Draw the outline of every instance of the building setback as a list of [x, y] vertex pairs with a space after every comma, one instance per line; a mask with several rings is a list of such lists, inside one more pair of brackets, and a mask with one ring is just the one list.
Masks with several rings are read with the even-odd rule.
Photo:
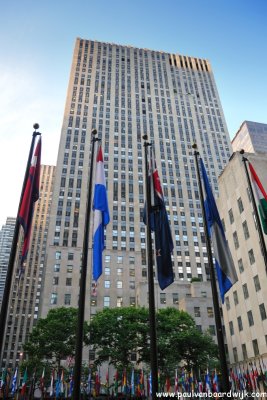
[[[42, 317], [46, 316], [50, 308], [61, 306], [78, 306], [80, 259], [82, 250], [90, 153], [91, 131], [95, 127], [102, 142], [111, 221], [106, 230], [106, 248], [103, 258], [103, 273], [98, 282], [96, 291], [92, 291], [91, 261], [89, 265], [85, 318], [89, 319], [99, 310], [108, 307], [147, 305], [146, 235], [142, 215], [145, 199], [143, 134], [147, 134], [155, 146], [156, 159], [162, 184], [174, 242], [173, 263], [175, 282], [164, 292], [156, 290], [156, 304], [163, 307], [174, 305], [178, 308], [180, 300], [186, 297], [196, 298], [195, 303], [197, 308], [199, 296], [190, 286], [191, 278], [197, 278], [206, 283], [209, 279], [209, 273], [197, 179], [192, 150], [192, 143], [196, 142], [203, 158], [215, 193], [218, 193], [217, 178], [231, 156], [231, 145], [211, 66], [207, 60], [162, 52], [88, 40], [78, 38], [75, 45], [59, 147], [48, 235], [45, 279], [42, 306]], [[204, 329], [214, 324], [213, 316], [206, 310]], [[89, 260], [91, 260], [92, 224], [89, 248]], [[206, 297], [211, 298], [211, 290], [207, 289]]]
[[[261, 251], [254, 213], [242, 158], [239, 153], [234, 153], [229, 163], [219, 178], [219, 190], [220, 194], [217, 204], [225, 229], [226, 236], [232, 253], [238, 276], [238, 281], [226, 295], [223, 311], [230, 363], [238, 367], [243, 364], [245, 370], [252, 361], [260, 372], [259, 359], [264, 359], [267, 363], [267, 285], [266, 268]], [[266, 154], [258, 155], [245, 153], [245, 155], [253, 165], [264, 187], [267, 188], [267, 180], [266, 173], [267, 163]]]
[[14, 231], [16, 220], [16, 218], [11, 217], [7, 217], [6, 224], [2, 226], [2, 228], [0, 231], [0, 308], [1, 306], [4, 291], [7, 271], [8, 265], [11, 249], [13, 239]]
[[[3, 366], [14, 367], [23, 357], [23, 345], [37, 320], [40, 310], [40, 304], [45, 257], [45, 253], [47, 238], [47, 234], [55, 170], [55, 166], [42, 165], [40, 179], [40, 197], [38, 201], [35, 205], [29, 250], [26, 262], [25, 271], [20, 280], [20, 284], [18, 289], [19, 251], [15, 262], [16, 267], [10, 296], [9, 309], [7, 316], [7, 321], [3, 355]], [[22, 247], [23, 234], [20, 234], [18, 249]]]
[[232, 147], [234, 152], [239, 151], [242, 149], [246, 152], [251, 153], [267, 153], [267, 124], [259, 123], [258, 122], [244, 121], [241, 125], [238, 131], [232, 141]]

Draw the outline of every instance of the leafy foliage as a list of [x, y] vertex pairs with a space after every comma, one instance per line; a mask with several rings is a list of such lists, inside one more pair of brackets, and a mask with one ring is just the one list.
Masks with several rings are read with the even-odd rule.
[[[96, 363], [100, 364], [104, 361], [108, 361], [117, 368], [124, 367], [129, 367], [131, 364], [131, 354], [137, 351], [138, 359], [138, 363], [142, 361], [148, 365], [150, 364], [149, 327], [149, 314], [147, 309], [143, 308], [130, 308], [105, 309], [97, 313], [91, 322], [89, 329], [89, 335], [88, 340], [97, 352], [97, 358]], [[194, 320], [188, 313], [171, 308], [166, 308], [158, 311], [156, 315], [158, 358], [158, 366], [164, 376], [170, 376], [182, 360], [188, 368], [205, 366], [210, 358], [217, 358], [217, 348], [210, 335], [201, 333], [197, 328]]]
[[[69, 356], [73, 356], [75, 351], [75, 343], [77, 319], [77, 309], [62, 307], [49, 310], [47, 318], [39, 319], [30, 336], [28, 341], [23, 347], [28, 357], [28, 363], [32, 365], [39, 365], [41, 361], [44, 362], [50, 361], [55, 362], [59, 366], [61, 360], [65, 359]], [[88, 324], [85, 322], [85, 333], [87, 330]]]

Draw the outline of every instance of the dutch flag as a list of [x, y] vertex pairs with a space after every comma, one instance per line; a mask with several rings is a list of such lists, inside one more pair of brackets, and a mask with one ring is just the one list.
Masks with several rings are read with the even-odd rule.
[[110, 219], [108, 205], [107, 194], [105, 180], [105, 176], [102, 149], [100, 145], [99, 147], [96, 162], [95, 188], [93, 204], [94, 216], [93, 244], [93, 277], [95, 281], [101, 276], [102, 272], [102, 253], [104, 249], [104, 227], [109, 223]]

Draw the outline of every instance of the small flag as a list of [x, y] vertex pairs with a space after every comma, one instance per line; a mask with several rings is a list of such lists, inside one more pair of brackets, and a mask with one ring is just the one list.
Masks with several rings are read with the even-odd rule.
[[24, 374], [22, 385], [21, 391], [21, 395], [25, 395], [26, 393], [26, 386], [28, 377], [27, 373], [27, 369], [26, 367]]
[[175, 392], [177, 395], [178, 391], [178, 371], [176, 368], [175, 373]]
[[114, 387], [115, 391], [115, 394], [117, 397], [118, 393], [118, 372], [117, 370], [114, 377], [115, 379]]
[[222, 224], [217, 207], [215, 202], [202, 159], [200, 159], [200, 163], [206, 196], [205, 204], [206, 220], [208, 228], [208, 234], [211, 239], [213, 247], [215, 262], [220, 292], [222, 303], [224, 303], [224, 295], [233, 285], [238, 279], [233, 261], [228, 244], [225, 237]]
[[[151, 197], [151, 206], [150, 225], [151, 229], [155, 234], [155, 242], [157, 266], [158, 280], [161, 290], [163, 290], [173, 283], [174, 279], [171, 254], [173, 250], [173, 243], [167, 212], [165, 206], [163, 193], [155, 160], [154, 149], [150, 148], [150, 177], [149, 182]], [[146, 223], [146, 210], [144, 210], [144, 223]]]
[[218, 377], [217, 374], [216, 369], [215, 369], [213, 377], [213, 392], [214, 392], [218, 393], [219, 391], [218, 381]]
[[21, 261], [20, 276], [23, 270], [23, 264], [26, 259], [29, 247], [30, 238], [32, 221], [33, 214], [34, 208], [34, 204], [39, 198], [39, 187], [40, 173], [41, 151], [41, 137], [36, 146], [34, 154], [29, 171], [28, 177], [25, 189], [23, 195], [21, 204], [19, 212], [19, 222], [22, 226], [24, 231], [24, 241], [22, 251]]
[[267, 195], [263, 186], [257, 175], [255, 170], [251, 163], [249, 161], [249, 166], [251, 177], [251, 181], [253, 185], [258, 208], [260, 217], [261, 218], [262, 226], [264, 233], [267, 234]]
[[91, 369], [89, 369], [88, 377], [87, 382], [87, 393], [88, 395], [91, 394]]
[[74, 385], [74, 380], [73, 371], [73, 367], [70, 372], [70, 382], [69, 393], [69, 397], [73, 397], [72, 396]]
[[94, 222], [93, 245], [93, 277], [95, 281], [101, 276], [102, 272], [102, 253], [104, 249], [104, 227], [108, 224], [110, 220], [106, 187], [105, 180], [105, 174], [104, 170], [102, 150], [101, 146], [99, 146], [96, 162], [95, 190], [94, 195], [93, 205], [94, 215]]
[[132, 368], [131, 381], [131, 394], [134, 395], [135, 393], [135, 389], [134, 374], [134, 368]]
[[43, 368], [42, 375], [40, 380], [40, 384], [41, 392], [44, 393], [44, 389], [45, 381], [44, 383], [45, 372], [45, 368]]
[[17, 390], [17, 382], [18, 368], [16, 368], [12, 381], [12, 388], [11, 390], [13, 396]]
[[211, 384], [210, 380], [209, 373], [208, 369], [207, 369], [205, 377], [205, 388], [206, 392], [210, 392], [211, 390]]
[[54, 393], [54, 371], [53, 369], [51, 376], [50, 391], [50, 396], [52, 397]]

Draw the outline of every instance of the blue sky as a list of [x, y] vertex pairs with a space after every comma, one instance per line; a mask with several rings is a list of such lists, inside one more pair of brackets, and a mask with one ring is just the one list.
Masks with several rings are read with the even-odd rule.
[[243, 121], [248, 120], [267, 123], [267, 26], [266, 22], [267, 10], [267, 0], [112, 0], [48, 0], [44, 1], [20, 0], [10, 0], [1, 4], [0, 23], [0, 183], [1, 187], [0, 204], [0, 226], [4, 223], [7, 216], [15, 216], [21, 188], [34, 122], [39, 122], [40, 130], [43, 134], [43, 148], [42, 163], [55, 164], [60, 134], [73, 49], [76, 37], [117, 43], [210, 59], [230, 134], [232, 138]]

